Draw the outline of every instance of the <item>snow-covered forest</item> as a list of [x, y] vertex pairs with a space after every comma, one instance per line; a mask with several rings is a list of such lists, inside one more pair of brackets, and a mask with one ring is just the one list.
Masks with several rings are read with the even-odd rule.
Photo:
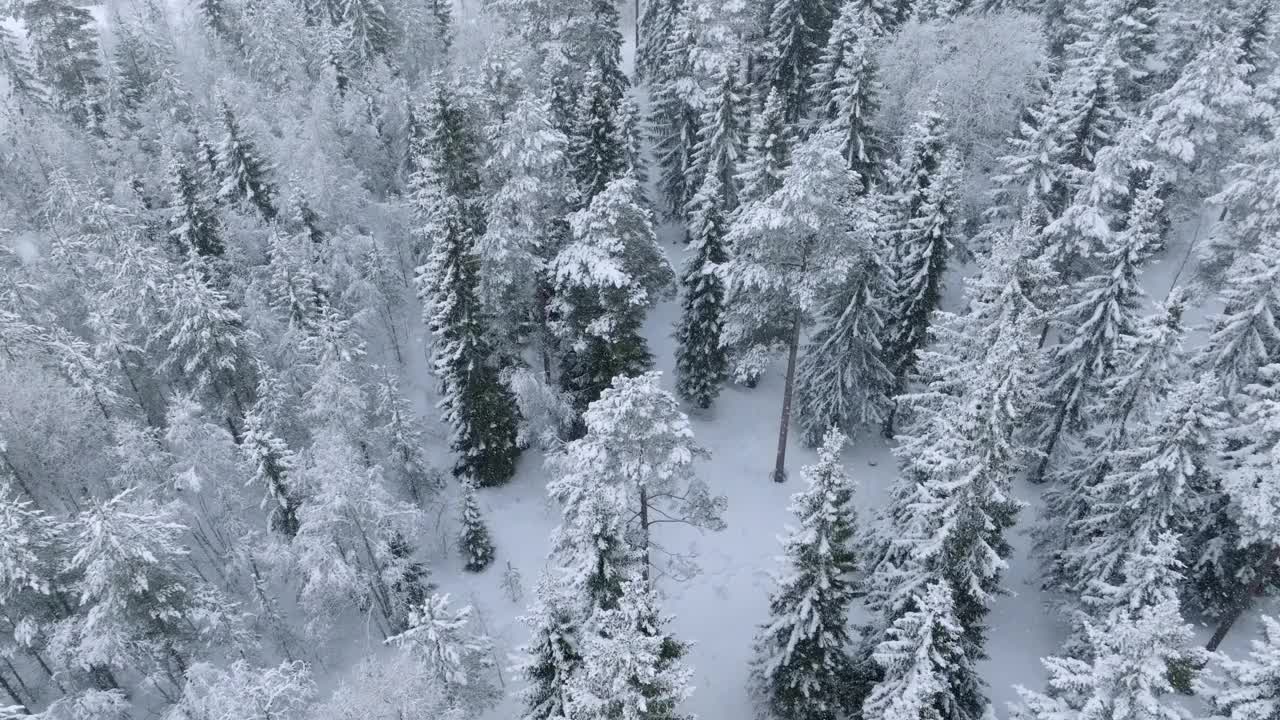
[[1280, 1], [1264, 0], [4, 0], [0, 5], [0, 719], [90, 720], [1277, 720], [1280, 716], [1280, 437]]

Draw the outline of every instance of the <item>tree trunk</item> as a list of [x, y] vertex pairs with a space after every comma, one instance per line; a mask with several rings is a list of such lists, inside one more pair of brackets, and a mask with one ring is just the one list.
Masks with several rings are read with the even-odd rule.
[[785, 459], [794, 388], [795, 372], [801, 327], [800, 316], [798, 311], [793, 321], [793, 326], [789, 343], [784, 392], [779, 431], [779, 438], [775, 466], [772, 477], [774, 481], [780, 483], [786, 481]]
[[1261, 592], [1271, 569], [1280, 561], [1280, 544], [1269, 552], [1257, 571], [1257, 575], [1236, 603], [1224, 617], [1206, 645], [1206, 649], [1211, 652], [1215, 652], [1229, 632], [1231, 628], [1249, 606], [1253, 598]]
[[1068, 411], [1067, 406], [1063, 405], [1059, 409], [1054, 421], [1052, 429], [1043, 456], [1029, 479], [1034, 483], [1042, 483], [1058, 441], [1061, 435]]
[[647, 588], [650, 582], [650, 537], [648, 497], [646, 488], [642, 485], [639, 489], [639, 518], [641, 530], [642, 554], [642, 577]]

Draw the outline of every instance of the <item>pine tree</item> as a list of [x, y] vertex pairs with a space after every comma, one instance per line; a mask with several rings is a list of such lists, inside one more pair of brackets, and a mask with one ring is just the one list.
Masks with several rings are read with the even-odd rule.
[[476, 252], [480, 260], [480, 295], [498, 333], [514, 342], [527, 338], [536, 327], [548, 332], [546, 310], [549, 263], [565, 240], [568, 201], [573, 189], [568, 173], [567, 137], [553, 126], [550, 105], [543, 97], [520, 98], [508, 119], [496, 128], [497, 138], [492, 156], [488, 161], [489, 170], [501, 178], [501, 185], [489, 200], [485, 234], [477, 240]]
[[1252, 641], [1248, 659], [1224, 659], [1222, 665], [1222, 677], [1210, 688], [1209, 695], [1214, 717], [1221, 717], [1230, 720], [1262, 720], [1271, 716], [1280, 698], [1280, 623], [1272, 617], [1263, 615], [1260, 619], [1262, 626], [1261, 637]]
[[172, 166], [174, 208], [169, 235], [174, 242], [180, 257], [192, 252], [207, 258], [222, 256], [225, 251], [214, 206], [203, 187], [203, 179], [197, 171], [181, 160], [176, 160]]
[[217, 148], [217, 165], [222, 178], [218, 194], [219, 200], [229, 202], [247, 201], [255, 207], [264, 219], [269, 222], [275, 219], [277, 212], [275, 205], [276, 192], [268, 176], [270, 171], [269, 165], [260, 157], [253, 141], [243, 132], [235, 115], [229, 105], [224, 103], [222, 107], [226, 134]]
[[961, 628], [955, 614], [951, 593], [945, 583], [932, 583], [911, 599], [911, 610], [901, 615], [890, 628], [872, 656], [884, 674], [862, 707], [862, 716], [900, 720], [974, 720], [982, 716], [985, 700], [975, 706], [976, 671], [960, 640]]
[[676, 389], [682, 398], [704, 409], [709, 407], [719, 393], [721, 384], [728, 376], [728, 353], [721, 340], [725, 309], [725, 286], [718, 269], [729, 260], [724, 240], [727, 230], [728, 200], [717, 174], [710, 170], [701, 189], [694, 199], [692, 256], [686, 265], [682, 278], [682, 315], [676, 330], [677, 347], [676, 358], [677, 380]]
[[726, 239], [735, 252], [725, 268], [732, 300], [725, 338], [736, 347], [755, 345], [788, 347], [788, 358], [774, 480], [785, 481], [785, 441], [789, 429], [797, 353], [802, 329], [812, 324], [819, 307], [820, 292], [846, 279], [856, 257], [868, 251], [854, 232], [857, 217], [865, 210], [857, 204], [858, 181], [846, 168], [838, 150], [838, 138], [830, 133], [818, 134], [797, 149], [794, 165], [776, 193], [743, 206]]
[[575, 407], [581, 412], [618, 376], [633, 376], [647, 369], [652, 359], [640, 330], [645, 313], [671, 284], [673, 272], [658, 245], [648, 211], [637, 204], [638, 185], [632, 179], [617, 179], [591, 200], [590, 206], [568, 217], [574, 240], [561, 249], [553, 263], [553, 299], [551, 308], [557, 317], [554, 327], [567, 349], [560, 383], [573, 397]]
[[520, 450], [516, 443], [517, 422], [515, 400], [502, 382], [488, 339], [487, 322], [477, 296], [477, 260], [472, 251], [473, 238], [460, 203], [451, 195], [438, 198], [426, 232], [435, 239], [430, 256], [419, 277], [421, 295], [430, 314], [428, 324], [435, 338], [433, 353], [434, 368], [444, 390], [440, 406], [452, 430], [451, 449], [457, 454], [454, 475], [472, 478], [483, 487], [505, 483], [513, 475]]
[[397, 378], [384, 368], [382, 379], [375, 389], [375, 414], [386, 422], [378, 429], [392, 461], [389, 466], [397, 470], [414, 501], [420, 504], [426, 496], [439, 489], [438, 478], [433, 478], [434, 471], [425, 456], [423, 432], [417, 414], [410, 401], [401, 391]]
[[[888, 219], [891, 269], [894, 280], [894, 295], [888, 299], [888, 316], [884, 357], [891, 359], [895, 395], [904, 391], [917, 362], [917, 353], [926, 344], [932, 314], [940, 304], [942, 283], [956, 229], [958, 169], [955, 157], [948, 151], [944, 116], [929, 109], [913, 127], [904, 159], [894, 170], [893, 193]], [[894, 418], [892, 412], [885, 423], [885, 435], [892, 435]]]
[[14, 6], [30, 37], [35, 74], [52, 92], [57, 107], [80, 127], [94, 126], [103, 119], [102, 99], [104, 82], [101, 70], [101, 52], [95, 28], [95, 21], [89, 10], [64, 0], [27, 0]]
[[844, 135], [843, 153], [851, 170], [859, 174], [865, 193], [881, 181], [883, 175], [882, 160], [884, 151], [880, 137], [872, 123], [879, 107], [878, 95], [881, 91], [872, 40], [882, 34], [866, 23], [877, 15], [850, 0], [842, 5], [824, 53], [814, 73], [814, 104], [819, 121], [837, 129]]
[[888, 272], [873, 250], [861, 262], [824, 302], [817, 323], [817, 328], [806, 344], [797, 365], [796, 391], [797, 415], [806, 443], [815, 447], [828, 427], [837, 427], [849, 434], [861, 426], [881, 423], [888, 414], [893, 376], [885, 363], [881, 341], [885, 320], [884, 301], [891, 287]]
[[1151, 75], [1159, 29], [1157, 2], [1153, 0], [1083, 0], [1077, 10], [1084, 23], [1084, 31], [1079, 39], [1066, 48], [1068, 58], [1087, 58], [1101, 61], [1115, 86], [1120, 102], [1137, 103], [1150, 94], [1150, 89], [1146, 82]]
[[464, 477], [461, 482], [462, 486], [462, 506], [461, 516], [462, 532], [459, 540], [462, 553], [466, 562], [465, 569], [470, 572], [481, 572], [492, 563], [494, 556], [494, 547], [481, 513], [478, 500], [476, 483], [470, 477]]
[[839, 457], [846, 437], [833, 427], [825, 435], [816, 466], [806, 466], [802, 472], [808, 488], [792, 497], [791, 510], [800, 525], [783, 541], [789, 568], [776, 579], [777, 588], [770, 599], [771, 619], [757, 635], [753, 680], [755, 690], [772, 716], [786, 720], [833, 720], [845, 707], [843, 686], [851, 671], [846, 624], [848, 612], [855, 593], [852, 578], [859, 566], [852, 543], [856, 532], [852, 502], [853, 484], [847, 477]]
[[639, 562], [638, 573], [646, 582], [650, 579], [655, 547], [664, 555], [679, 561], [678, 555], [657, 545], [651, 529], [659, 523], [679, 523], [702, 529], [722, 530], [725, 498], [712, 495], [708, 484], [693, 473], [693, 461], [706, 453], [695, 443], [689, 421], [672, 395], [659, 387], [659, 374], [651, 372], [633, 378], [619, 375], [583, 415], [586, 435], [566, 445], [562, 457], [555, 459], [556, 467], [563, 471], [562, 484], [575, 492], [597, 486], [595, 492], [608, 492], [613, 501], [621, 505], [612, 512], [621, 512], [626, 542]]

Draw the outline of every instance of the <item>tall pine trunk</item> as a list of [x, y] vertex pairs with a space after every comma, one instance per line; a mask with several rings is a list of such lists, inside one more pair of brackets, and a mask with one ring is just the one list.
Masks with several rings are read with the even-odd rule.
[[794, 388], [795, 375], [801, 326], [801, 316], [797, 310], [794, 320], [788, 350], [788, 359], [785, 378], [784, 392], [779, 431], [779, 438], [775, 466], [772, 477], [774, 481], [780, 483], [786, 480], [785, 460], [786, 456], [786, 446], [790, 422]]

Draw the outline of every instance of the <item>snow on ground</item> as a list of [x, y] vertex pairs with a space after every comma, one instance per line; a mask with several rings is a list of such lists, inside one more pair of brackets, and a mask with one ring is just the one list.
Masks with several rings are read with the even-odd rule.
[[[754, 714], [747, 692], [753, 637], [768, 613], [767, 601], [781, 548], [777, 539], [791, 519], [788, 509], [790, 495], [798, 490], [800, 466], [815, 461], [815, 453], [792, 440], [788, 448], [789, 483], [775, 484], [769, 477], [775, 455], [782, 388], [781, 360], [754, 390], [729, 384], [710, 411], [690, 411], [697, 439], [711, 454], [699, 469], [717, 491], [728, 496], [727, 529], [719, 533], [701, 533], [676, 526], [660, 526], [657, 540], [675, 551], [695, 551], [702, 572], [692, 580], [659, 579], [667, 612], [674, 615], [672, 630], [680, 639], [694, 643], [687, 660], [694, 669], [695, 693], [685, 708], [705, 720], [737, 720]], [[524, 612], [549, 551], [549, 534], [560, 518], [544, 492], [547, 478], [541, 453], [530, 451], [522, 458], [518, 476], [506, 487], [482, 491], [499, 557], [492, 568], [480, 576], [465, 574], [453, 549], [436, 566], [436, 581], [459, 601], [475, 604], [484, 629], [494, 637], [508, 696], [491, 717], [515, 717], [519, 706], [515, 693], [522, 683], [511, 675], [512, 655], [528, 635], [516, 618]], [[1015, 684], [1041, 690], [1046, 676], [1038, 659], [1057, 652], [1066, 630], [1048, 603], [1053, 599], [1039, 588], [1029, 533], [1039, 508], [1039, 489], [1022, 481], [1013, 490], [1027, 504], [1010, 539], [1014, 550], [1004, 584], [1011, 593], [997, 600], [989, 617], [988, 659], [982, 664], [996, 714], [1006, 716], [1008, 703], [1017, 700]], [[844, 453], [846, 467], [859, 484], [856, 499], [860, 522], [866, 523], [887, 498], [896, 468], [888, 443], [872, 430], [857, 438]], [[1142, 279], [1153, 301], [1163, 300], [1196, 234], [1198, 217], [1180, 224], [1168, 249], [1152, 261]], [[673, 298], [653, 309], [645, 330], [665, 387], [673, 389], [674, 347], [672, 333], [680, 308]], [[1256, 611], [1241, 620], [1223, 648], [1238, 657], [1256, 634]], [[501, 581], [508, 562], [521, 574], [525, 595], [515, 604], [502, 592]], [[663, 240], [677, 269], [684, 262], [682, 248], [672, 243], [672, 227], [664, 228]], [[954, 308], [960, 299], [962, 268], [950, 278], [946, 302]], [[1205, 308], [1188, 311], [1189, 324], [1202, 323]], [[1200, 627], [1200, 634], [1206, 639], [1212, 628]]]

